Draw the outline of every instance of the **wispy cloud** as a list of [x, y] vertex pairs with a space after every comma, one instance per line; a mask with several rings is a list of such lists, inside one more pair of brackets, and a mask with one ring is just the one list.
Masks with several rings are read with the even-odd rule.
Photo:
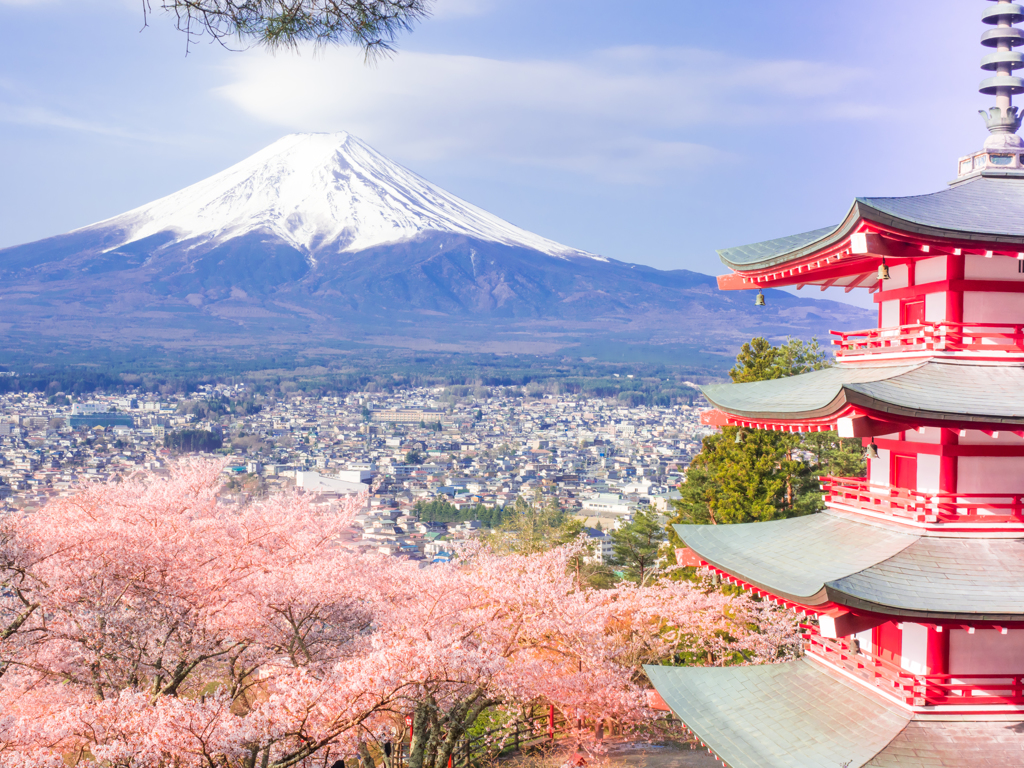
[[358, 55], [345, 49], [285, 58], [250, 51], [228, 61], [230, 82], [217, 92], [251, 115], [293, 131], [348, 130], [412, 159], [436, 160], [472, 156], [520, 164], [567, 169], [593, 177], [620, 182], [650, 183], [681, 169], [693, 169], [724, 158], [727, 150], [695, 138], [714, 126], [756, 126], [771, 123], [860, 119], [878, 115], [878, 107], [853, 99], [854, 85], [867, 75], [860, 69], [804, 61], [760, 61], [700, 50], [626, 46], [597, 52], [579, 59], [509, 61], [480, 57], [404, 52], [369, 69]]
[[22, 106], [0, 103], [0, 122], [24, 125], [41, 126], [71, 130], [125, 138], [138, 138], [129, 132], [115, 127], [80, 119], [44, 108], [33, 106]]
[[178, 136], [171, 136], [156, 131], [135, 129], [79, 116], [33, 102], [38, 100], [27, 98], [22, 88], [14, 83], [0, 79], [0, 94], [6, 93], [6, 100], [0, 99], [0, 123], [29, 126], [105, 136], [154, 144], [187, 144], [193, 137], [184, 135]]

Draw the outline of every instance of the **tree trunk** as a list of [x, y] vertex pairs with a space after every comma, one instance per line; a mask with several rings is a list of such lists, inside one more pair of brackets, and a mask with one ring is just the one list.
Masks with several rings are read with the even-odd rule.
[[409, 768], [423, 768], [427, 742], [429, 717], [426, 703], [422, 703], [417, 706], [413, 716], [413, 733], [409, 749]]
[[367, 744], [361, 741], [359, 744], [357, 749], [363, 768], [375, 768], [375, 761], [368, 748]]
[[427, 726], [428, 730], [424, 752], [422, 768], [434, 768], [439, 765], [437, 760], [438, 752], [441, 740], [441, 724], [439, 720], [436, 703], [431, 699], [428, 706], [427, 715]]

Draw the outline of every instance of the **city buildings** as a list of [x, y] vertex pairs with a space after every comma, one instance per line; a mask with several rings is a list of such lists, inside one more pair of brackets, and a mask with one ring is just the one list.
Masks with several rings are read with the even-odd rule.
[[[165, 437], [179, 430], [211, 430], [223, 435], [224, 448], [208, 456], [225, 462], [226, 500], [238, 503], [265, 493], [296, 488], [326, 504], [353, 493], [371, 491], [368, 508], [344, 544], [424, 560], [445, 559], [452, 540], [481, 533], [461, 519], [435, 525], [415, 512], [417, 504], [441, 500], [467, 518], [476, 508], [511, 505], [517, 497], [557, 499], [563, 508], [606, 532], [630, 518], [635, 509], [651, 504], [665, 511], [689, 459], [711, 428], [701, 425], [698, 407], [624, 407], [614, 401], [563, 396], [524, 397], [491, 390], [459, 398], [444, 388], [403, 390], [393, 393], [356, 393], [345, 396], [258, 395], [247, 385], [205, 385], [195, 392], [156, 399], [139, 392], [133, 397], [98, 395], [72, 402], [64, 395], [0, 394], [0, 504], [8, 510], [32, 511], [56, 496], [71, 494], [80, 482], [115, 480], [140, 470], [163, 471], [176, 454], [164, 447]], [[71, 426], [71, 418], [99, 418], [116, 415], [128, 424]], [[406, 420], [373, 419], [379, 414], [414, 414]]]

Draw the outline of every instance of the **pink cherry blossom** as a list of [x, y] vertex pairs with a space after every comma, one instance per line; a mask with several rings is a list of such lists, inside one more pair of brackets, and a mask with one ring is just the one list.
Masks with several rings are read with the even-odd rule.
[[633, 727], [651, 719], [640, 664], [688, 653], [713, 662], [779, 660], [793, 645], [792, 618], [750, 598], [730, 598], [708, 585], [666, 581], [643, 587], [626, 584], [606, 591], [579, 587], [567, 568], [582, 543], [539, 554], [502, 556], [470, 543], [452, 564], [430, 566], [389, 556], [357, 554], [340, 542], [364, 498], [332, 506], [313, 503], [309, 496], [279, 495], [240, 508], [219, 503], [218, 464], [180, 463], [167, 478], [143, 474], [109, 486], [90, 485], [34, 514], [14, 519], [0, 538], [0, 764], [14, 767], [106, 764], [117, 767], [310, 766], [356, 755], [366, 742], [396, 740], [405, 732], [404, 717], [412, 714], [414, 737], [409, 752], [412, 768], [442, 768], [484, 709], [510, 713], [553, 704], [588, 739], [595, 721]]

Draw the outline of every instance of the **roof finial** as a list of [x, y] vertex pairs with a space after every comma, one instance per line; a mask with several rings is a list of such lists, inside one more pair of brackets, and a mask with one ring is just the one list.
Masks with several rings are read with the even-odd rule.
[[983, 80], [979, 89], [981, 93], [996, 96], [996, 106], [988, 111], [980, 110], [991, 135], [985, 142], [985, 149], [1016, 148], [1024, 146], [1024, 142], [1016, 134], [1024, 117], [1012, 103], [1013, 95], [1024, 93], [1024, 79], [1014, 76], [1013, 71], [1024, 67], [1024, 55], [1012, 49], [1024, 44], [1024, 32], [1012, 26], [1024, 20], [1024, 7], [1009, 0], [996, 0], [996, 4], [985, 11], [981, 20], [995, 28], [984, 32], [981, 39], [982, 45], [997, 49], [983, 58], [981, 65], [982, 69], [996, 74]]

